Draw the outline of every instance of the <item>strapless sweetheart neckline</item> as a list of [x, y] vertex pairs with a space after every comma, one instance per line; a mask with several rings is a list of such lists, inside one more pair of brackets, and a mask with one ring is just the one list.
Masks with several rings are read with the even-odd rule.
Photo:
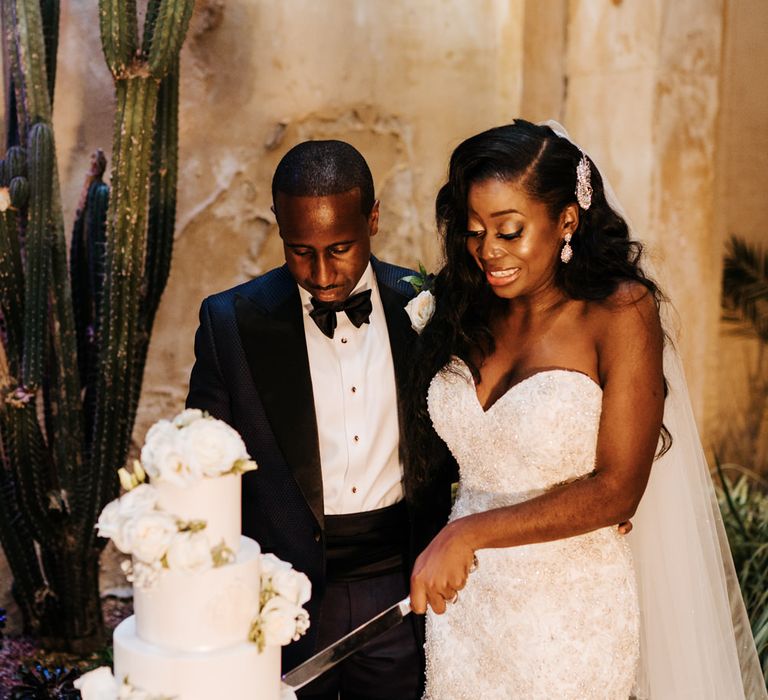
[[581, 370], [556, 367], [539, 370], [508, 387], [488, 408], [484, 408], [477, 394], [477, 385], [476, 385], [470, 369], [464, 360], [457, 356], [453, 356], [454, 363], [458, 364], [465, 370], [475, 396], [476, 403], [482, 413], [487, 414], [493, 410], [496, 405], [520, 387], [541, 377], [554, 373], [563, 373], [583, 378], [583, 379], [602, 393], [602, 387], [590, 376]]

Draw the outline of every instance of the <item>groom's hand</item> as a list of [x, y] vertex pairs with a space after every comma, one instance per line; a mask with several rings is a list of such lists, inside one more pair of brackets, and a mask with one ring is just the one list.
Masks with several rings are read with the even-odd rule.
[[455, 600], [458, 593], [464, 586], [474, 561], [474, 551], [467, 539], [462, 534], [462, 525], [460, 519], [447, 525], [433, 540], [417, 559], [412, 572], [410, 598], [413, 611], [418, 614], [424, 614], [428, 605], [436, 614], [445, 613], [446, 604]]

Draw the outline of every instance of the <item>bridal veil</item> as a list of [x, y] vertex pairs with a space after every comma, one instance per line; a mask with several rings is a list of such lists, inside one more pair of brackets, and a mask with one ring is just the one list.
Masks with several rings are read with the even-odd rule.
[[[661, 319], [668, 338], [664, 352], [664, 372], [668, 387], [663, 420], [673, 439], [671, 448], [654, 462], [648, 485], [633, 519], [634, 528], [629, 537], [636, 568], [641, 616], [641, 655], [636, 687], [637, 700], [768, 700], [766, 688], [705, 456], [696, 425], [681, 361], [675, 346], [675, 322], [669, 302], [662, 303]], [[605, 193], [611, 207], [626, 219], [626, 215], [604, 176]], [[559, 136], [571, 140], [564, 128], [555, 121], [544, 122]]]

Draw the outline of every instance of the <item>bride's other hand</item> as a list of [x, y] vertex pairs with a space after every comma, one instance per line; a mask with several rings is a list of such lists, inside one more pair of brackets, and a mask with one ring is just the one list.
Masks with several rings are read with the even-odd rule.
[[413, 611], [418, 614], [424, 614], [428, 605], [436, 614], [445, 613], [447, 603], [451, 602], [464, 586], [474, 561], [474, 549], [466, 526], [467, 517], [451, 522], [443, 528], [416, 560], [410, 580], [411, 585], [410, 598]]
[[627, 520], [619, 523], [618, 528], [619, 534], [623, 535], [627, 535], [632, 531], [633, 525], [631, 520]]

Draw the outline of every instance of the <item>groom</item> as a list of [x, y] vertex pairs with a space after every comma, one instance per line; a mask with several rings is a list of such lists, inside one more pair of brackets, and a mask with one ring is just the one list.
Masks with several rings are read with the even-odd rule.
[[[407, 595], [410, 569], [415, 557], [446, 521], [451, 496], [448, 477], [433, 486], [428, 506], [417, 505], [405, 485], [409, 467], [402, 437], [407, 363], [414, 336], [404, 307], [413, 293], [401, 279], [411, 271], [379, 261], [371, 255], [371, 237], [377, 233], [379, 212], [370, 171], [359, 151], [341, 141], [309, 141], [292, 148], [279, 163], [272, 182], [273, 206], [284, 248], [286, 264], [251, 281], [206, 299], [202, 304], [187, 406], [203, 409], [238, 429], [259, 469], [243, 477], [243, 533], [308, 575], [313, 584], [308, 635], [284, 649], [284, 672]], [[420, 697], [422, 680], [421, 635], [417, 622], [409, 620], [374, 641], [298, 694], [301, 698], [404, 699]]]

